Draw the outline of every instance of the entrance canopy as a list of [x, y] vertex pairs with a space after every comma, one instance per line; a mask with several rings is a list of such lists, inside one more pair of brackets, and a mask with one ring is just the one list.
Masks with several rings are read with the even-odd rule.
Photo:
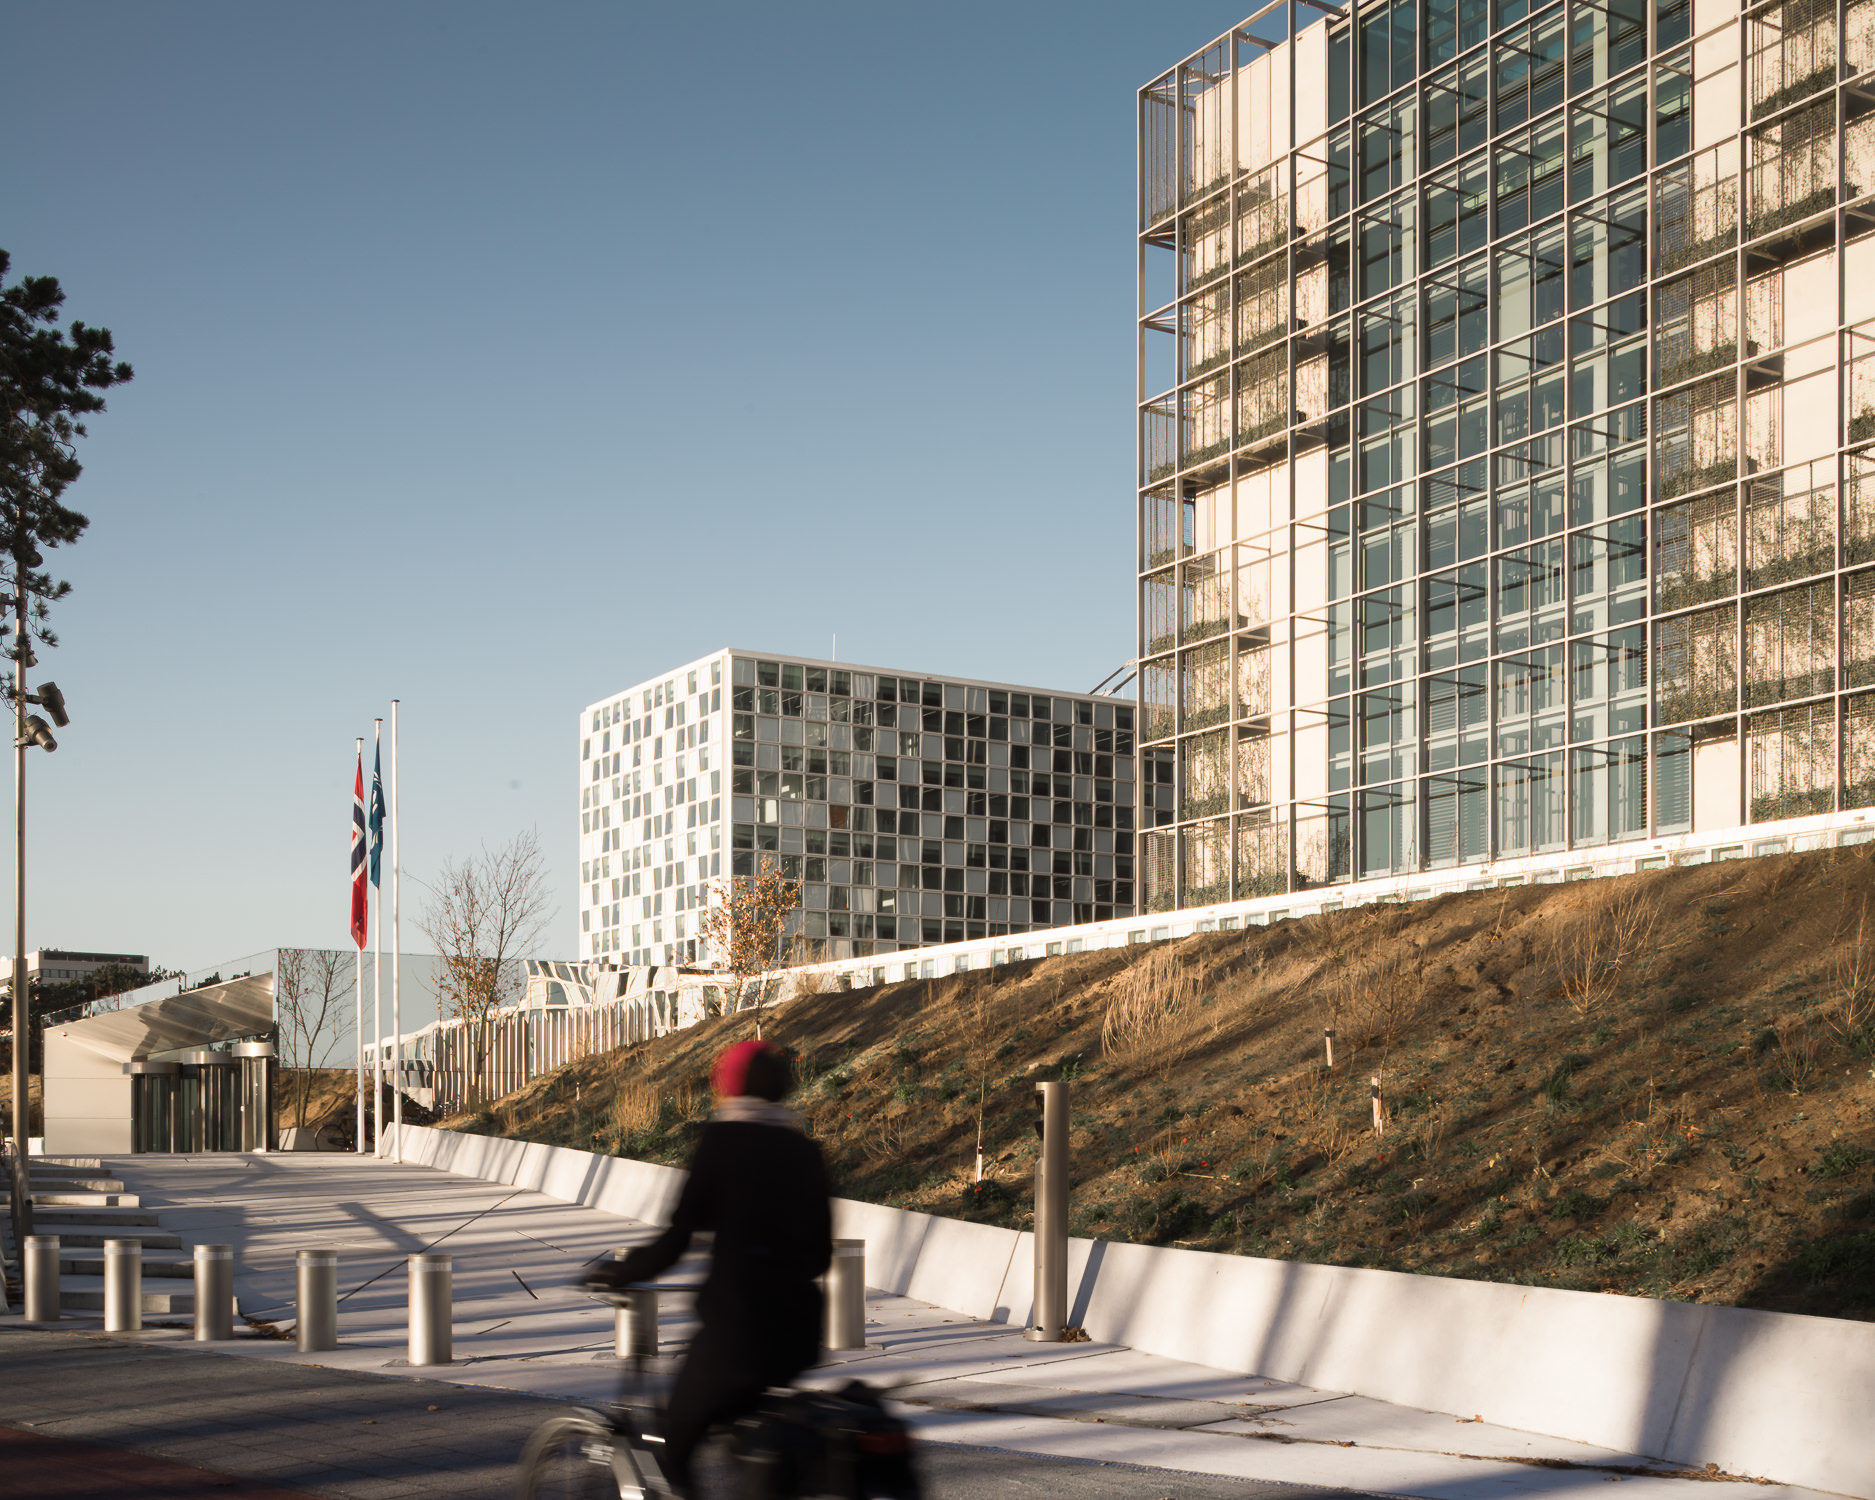
[[269, 973], [248, 976], [145, 1002], [133, 1007], [47, 1027], [47, 1038], [82, 1048], [114, 1063], [140, 1061], [165, 1053], [266, 1034], [274, 1027], [273, 975]]

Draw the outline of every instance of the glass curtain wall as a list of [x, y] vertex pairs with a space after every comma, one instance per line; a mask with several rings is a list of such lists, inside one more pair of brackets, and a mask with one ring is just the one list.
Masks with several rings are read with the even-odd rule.
[[1130, 915], [1134, 906], [1134, 708], [1111, 699], [1048, 694], [960, 681], [738, 656], [733, 659], [730, 737], [733, 874], [752, 875], [766, 854], [802, 886], [802, 936], [815, 952], [852, 957]]
[[1282, 0], [1151, 83], [1139, 95], [1139, 616], [1143, 902], [1152, 910], [1868, 805], [1875, 786], [1875, 606], [1875, 486], [1875, 0], [1784, 0], [1737, 10], [1676, 0], [1373, 0], [1332, 13]]

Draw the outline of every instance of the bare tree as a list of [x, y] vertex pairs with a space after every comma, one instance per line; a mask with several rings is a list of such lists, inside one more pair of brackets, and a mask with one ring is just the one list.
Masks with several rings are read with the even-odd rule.
[[1580, 1018], [1589, 1019], [1614, 998], [1624, 971], [1649, 952], [1658, 915], [1657, 905], [1640, 889], [1631, 888], [1615, 892], [1596, 909], [1582, 915], [1570, 926], [1551, 934], [1548, 955], [1565, 999]]
[[768, 995], [767, 976], [780, 965], [780, 950], [790, 917], [800, 904], [801, 882], [785, 878], [777, 861], [763, 856], [756, 875], [723, 877], [713, 883], [712, 900], [699, 921], [699, 933], [709, 941], [715, 963], [731, 977], [730, 1010], [741, 1010], [748, 999], [753, 1001], [756, 1037], [762, 1037], [764, 1005]]
[[335, 950], [281, 949], [275, 977], [275, 1003], [282, 1047], [294, 1072], [292, 1086], [295, 1127], [305, 1128], [316, 1066], [328, 1040], [337, 1035], [343, 1024], [343, 1003], [349, 992], [343, 955]]
[[520, 962], [527, 951], [537, 946], [552, 915], [538, 835], [530, 829], [495, 849], [484, 844], [478, 854], [443, 863], [418, 924], [437, 950], [443, 968], [437, 982], [443, 1015], [462, 1022], [472, 1058], [468, 1092], [472, 1103], [486, 1099], [490, 1024], [503, 1010], [520, 1001], [526, 981]]
[[979, 1096], [976, 1107], [974, 1181], [982, 1182], [984, 1174], [985, 1119], [987, 1099], [987, 1085], [995, 1050], [991, 1034], [991, 1005], [995, 996], [994, 979], [989, 973], [970, 976], [968, 993], [973, 999], [974, 1023], [972, 1040], [976, 1070], [979, 1075]]
[[1826, 1022], [1846, 1045], [1855, 1046], [1875, 1021], [1875, 933], [1868, 929], [1868, 903], [1864, 898], [1852, 934], [1845, 928], [1839, 928], [1832, 949], [1829, 984], [1829, 1007], [1824, 1013]]

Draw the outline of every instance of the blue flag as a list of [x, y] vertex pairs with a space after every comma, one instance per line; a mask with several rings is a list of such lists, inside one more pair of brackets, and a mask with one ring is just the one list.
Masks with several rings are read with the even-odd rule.
[[368, 827], [369, 835], [369, 875], [372, 886], [381, 888], [380, 868], [385, 812], [381, 772], [381, 744], [374, 750], [374, 771], [371, 792]]

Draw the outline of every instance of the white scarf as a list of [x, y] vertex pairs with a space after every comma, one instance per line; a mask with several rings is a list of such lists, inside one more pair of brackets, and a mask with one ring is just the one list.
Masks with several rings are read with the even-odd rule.
[[801, 1121], [795, 1111], [782, 1104], [747, 1095], [721, 1100], [712, 1112], [711, 1120], [724, 1123], [749, 1123], [773, 1126], [800, 1131]]

